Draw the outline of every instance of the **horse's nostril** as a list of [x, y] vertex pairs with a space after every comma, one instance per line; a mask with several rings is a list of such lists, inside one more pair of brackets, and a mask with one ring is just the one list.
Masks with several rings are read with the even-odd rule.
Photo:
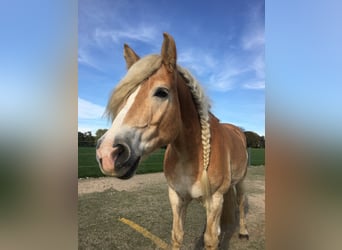
[[121, 144], [117, 144], [116, 146], [118, 149], [118, 156], [119, 156], [123, 153], [125, 149], [123, 145]]
[[117, 150], [115, 153], [116, 155], [116, 167], [121, 168], [119, 167], [123, 167], [124, 163], [129, 159], [130, 155], [130, 149], [127, 145], [123, 144], [115, 144], [114, 147], [118, 149]]
[[102, 167], [102, 158], [99, 158], [99, 162]]

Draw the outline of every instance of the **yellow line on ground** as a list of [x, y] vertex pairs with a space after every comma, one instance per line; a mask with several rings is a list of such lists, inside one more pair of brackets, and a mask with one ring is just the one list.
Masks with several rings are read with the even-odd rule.
[[159, 248], [164, 249], [168, 249], [169, 247], [169, 245], [158, 237], [153, 234], [144, 228], [130, 220], [125, 218], [121, 218], [118, 220], [126, 224], [135, 230], [140, 233], [145, 237], [149, 239], [155, 243]]

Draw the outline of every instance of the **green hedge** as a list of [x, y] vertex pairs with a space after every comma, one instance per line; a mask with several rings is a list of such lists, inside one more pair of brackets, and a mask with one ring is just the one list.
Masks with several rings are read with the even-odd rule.
[[[98, 177], [103, 176], [99, 168], [96, 160], [95, 151], [95, 147], [78, 147], [78, 178], [91, 177]], [[163, 160], [165, 149], [159, 149], [148, 157], [147, 159], [143, 160], [137, 170], [137, 174], [140, 174], [156, 172], [163, 172]], [[254, 148], [250, 148], [251, 156], [251, 165], [265, 165], [265, 156], [264, 149]]]
[[265, 165], [265, 149], [263, 148], [249, 148], [248, 151], [250, 155], [250, 160], [249, 158], [250, 164], [251, 165], [256, 165], [254, 166], [261, 165]]
[[[95, 151], [95, 147], [78, 147], [78, 178], [91, 177], [97, 177], [104, 176], [100, 170], [98, 164], [96, 160]], [[163, 172], [163, 160], [165, 149], [159, 149], [141, 162], [137, 170], [137, 174], [149, 173], [156, 172]]]

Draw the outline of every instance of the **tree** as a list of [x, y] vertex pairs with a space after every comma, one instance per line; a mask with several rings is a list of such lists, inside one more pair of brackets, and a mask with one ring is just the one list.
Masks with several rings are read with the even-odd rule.
[[87, 131], [89, 132], [81, 133], [83, 132], [78, 132], [78, 146], [86, 146], [90, 147], [95, 146], [95, 137], [93, 136], [92, 135], [91, 131]]
[[262, 136], [260, 138], [260, 148], [265, 148], [265, 138], [266, 137]]
[[82, 132], [78, 132], [78, 146], [84, 146], [81, 144], [83, 144], [85, 140], [84, 135]]
[[257, 133], [250, 131], [245, 131], [244, 133], [246, 137], [247, 143], [247, 147], [258, 148], [262, 147], [261, 146], [261, 138]]
[[95, 146], [95, 137], [93, 136], [92, 135], [91, 131], [87, 131], [89, 132], [85, 132], [85, 139], [87, 146], [92, 147], [90, 146]]
[[96, 142], [109, 130], [107, 129], [98, 129], [96, 132], [95, 140]]

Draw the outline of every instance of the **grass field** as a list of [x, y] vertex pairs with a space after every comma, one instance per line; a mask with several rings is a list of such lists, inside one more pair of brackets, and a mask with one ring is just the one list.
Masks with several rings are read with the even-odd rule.
[[[78, 147], [78, 178], [93, 177], [98, 177], [103, 176], [98, 166], [95, 155], [95, 147]], [[162, 166], [165, 149], [159, 149], [148, 157], [147, 159], [143, 160], [137, 170], [137, 174], [151, 173], [155, 172], [159, 172], [163, 171], [163, 166]], [[265, 153], [264, 149], [251, 148], [251, 165], [265, 165]]]

